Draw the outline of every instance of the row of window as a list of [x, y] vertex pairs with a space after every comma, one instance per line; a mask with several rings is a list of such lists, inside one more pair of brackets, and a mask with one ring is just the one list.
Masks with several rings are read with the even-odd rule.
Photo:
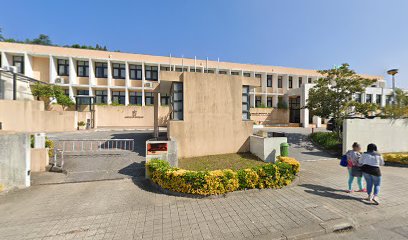
[[[365, 102], [368, 103], [374, 103], [378, 105], [381, 105], [382, 99], [382, 95], [375, 95], [375, 102], [373, 102], [373, 94], [365, 94]], [[385, 104], [387, 105], [391, 105], [392, 101], [392, 95], [386, 95], [385, 98]], [[355, 94], [354, 99], [357, 102], [362, 102], [362, 94], [358, 93], [359, 94]]]
[[[116, 79], [125, 79], [126, 75], [126, 64], [114, 63], [112, 65], [112, 77]], [[101, 62], [95, 62], [95, 78], [108, 78], [108, 64]], [[133, 80], [142, 80], [142, 66], [140, 65], [129, 64], [129, 78]], [[62, 59], [58, 59], [57, 62], [58, 76], [69, 76], [69, 60]], [[77, 60], [77, 75], [80, 77], [89, 77], [89, 61], [81, 61]], [[145, 66], [145, 80], [158, 80], [158, 66]]]
[[[272, 75], [267, 75], [267, 87], [272, 87], [273, 77]], [[283, 88], [283, 76], [278, 76], [278, 88]], [[288, 88], [293, 88], [293, 77], [291, 76], [289, 76], [288, 83]], [[298, 77], [299, 86], [302, 86], [303, 82], [303, 77]], [[309, 84], [312, 83], [312, 78], [308, 78], [307, 81]]]
[[[108, 90], [95, 90], [95, 104], [108, 104]], [[121, 104], [125, 104], [126, 95], [124, 91], [111, 91], [111, 99], [112, 103]], [[129, 92], [129, 104], [136, 105], [142, 105], [142, 92]], [[145, 92], [145, 105], [154, 105], [154, 94], [150, 92]], [[161, 95], [160, 100], [161, 105], [169, 105], [169, 95]], [[77, 96], [89, 96], [89, 90], [77, 90]], [[69, 97], [69, 90], [67, 88], [64, 93]]]
[[[262, 100], [261, 96], [256, 96], [255, 99], [255, 107], [261, 107], [262, 105]], [[270, 109], [273, 105], [273, 102], [272, 97], [267, 97], [267, 103], [266, 107], [270, 107]]]

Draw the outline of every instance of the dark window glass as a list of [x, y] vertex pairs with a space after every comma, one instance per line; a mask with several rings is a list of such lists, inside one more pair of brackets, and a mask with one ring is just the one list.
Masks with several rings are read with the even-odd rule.
[[161, 105], [165, 106], [170, 104], [169, 103], [170, 98], [167, 94], [165, 95], [161, 95]]
[[145, 66], [145, 78], [146, 80], [150, 80], [157, 81], [158, 79], [158, 67], [156, 66]]
[[361, 94], [360, 93], [356, 93], [354, 99], [355, 97], [355, 101], [361, 103]]
[[142, 92], [129, 92], [129, 103], [135, 105], [142, 105]]
[[240, 75], [240, 73], [238, 72], [231, 72], [231, 75]]
[[107, 100], [108, 98], [107, 94], [107, 90], [96, 90], [95, 93], [96, 100], [96, 104], [107, 104]]
[[116, 103], [124, 105], [125, 103], [125, 92], [121, 91], [112, 91], [112, 103]]
[[13, 56], [13, 66], [17, 67], [17, 72], [23, 74], [24, 74], [24, 57], [22, 56]]
[[273, 76], [271, 75], [267, 75], [267, 87], [272, 87], [272, 82]]
[[267, 97], [267, 107], [272, 107], [272, 97]]
[[[160, 68], [161, 71], [170, 71], [170, 67], [166, 67], [162, 66]], [[194, 69], [193, 68], [193, 70], [194, 70]]]
[[68, 96], [69, 98], [69, 89], [64, 89], [64, 95]]
[[243, 73], [243, 76], [246, 77], [250, 77], [250, 73]]
[[69, 76], [69, 60], [62, 59], [58, 59], [57, 61], [58, 73], [59, 76]]
[[256, 96], [255, 99], [255, 107], [260, 107], [261, 105], [261, 96]]
[[283, 77], [282, 76], [278, 76], [278, 88], [282, 88], [283, 82]]
[[77, 95], [89, 95], [89, 90], [77, 90]]
[[113, 74], [113, 78], [118, 79], [125, 79], [126, 71], [126, 66], [125, 64], [113, 63], [112, 66]]
[[301, 77], [298, 78], [299, 82], [299, 87], [301, 87], [303, 83], [303, 78]]
[[107, 63], [96, 62], [95, 65], [95, 77], [100, 78], [107, 78], [107, 66], [108, 68]]
[[381, 105], [382, 97], [382, 96], [377, 94], [376, 97], [376, 103], [377, 105]]
[[261, 74], [255, 74], [255, 78], [260, 78], [258, 79], [262, 78], [262, 75]]
[[172, 120], [183, 120], [184, 116], [183, 115], [183, 83], [178, 83], [174, 82], [172, 85], [171, 92], [172, 97], [171, 98], [171, 116]]
[[386, 95], [386, 105], [391, 105], [392, 103], [392, 95]]
[[77, 61], [77, 73], [79, 77], [88, 77], [89, 75], [89, 62], [87, 61]]
[[227, 74], [227, 71], [219, 71], [219, 74], [225, 74], [223, 75]]
[[204, 70], [204, 73], [209, 73], [213, 74], [214, 72], [214, 70], [210, 69], [206, 70]]
[[145, 105], [154, 105], [154, 93], [150, 92], [145, 92]]
[[288, 88], [292, 88], [293, 86], [293, 77], [291, 76], [289, 76], [288, 84]]
[[308, 83], [312, 83], [312, 78], [308, 78]]
[[142, 80], [142, 66], [140, 65], [129, 65], [130, 76], [129, 78], [133, 80]]
[[250, 103], [249, 90], [249, 86], [244, 85], [242, 89], [242, 119], [245, 120], [249, 120], [250, 118], [250, 108], [249, 101]]
[[372, 103], [372, 94], [366, 94], [366, 103]]

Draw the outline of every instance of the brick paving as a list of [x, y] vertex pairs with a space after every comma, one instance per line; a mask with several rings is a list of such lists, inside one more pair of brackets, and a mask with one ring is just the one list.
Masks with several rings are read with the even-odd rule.
[[[145, 181], [128, 179], [120, 180], [62, 184], [34, 186], [30, 188], [0, 195], [0, 239], [242, 239], [259, 238], [270, 239], [282, 232], [310, 226], [335, 219], [366, 214], [376, 216], [376, 211], [400, 208], [402, 216], [407, 214], [406, 203], [408, 199], [408, 168], [383, 167], [382, 205], [378, 206], [369, 205], [360, 200], [365, 195], [361, 193], [348, 194], [342, 191], [346, 186], [346, 170], [340, 167], [337, 160], [327, 161], [303, 162], [299, 185], [278, 190], [250, 191], [230, 194], [225, 197], [197, 199], [171, 196], [154, 192]], [[400, 232], [408, 228], [407, 223], [397, 228]]]

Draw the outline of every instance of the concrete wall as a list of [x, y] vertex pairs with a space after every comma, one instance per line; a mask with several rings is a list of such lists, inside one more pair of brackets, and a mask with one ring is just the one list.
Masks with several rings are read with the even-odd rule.
[[76, 130], [78, 118], [78, 113], [73, 111], [58, 112], [54, 111], [44, 111], [44, 103], [41, 101], [26, 101], [0, 100], [0, 122], [2, 122], [2, 130], [6, 131], [27, 132], [51, 132], [72, 131]]
[[0, 184], [7, 189], [15, 187], [26, 187], [30, 186], [30, 140], [28, 134], [0, 134]]
[[361, 144], [363, 150], [365, 151], [368, 144], [373, 142], [377, 145], [379, 152], [408, 152], [408, 119], [400, 119], [396, 120], [386, 119], [348, 119], [343, 122], [343, 152], [351, 148], [353, 142], [357, 142]]
[[287, 138], [285, 137], [269, 137], [271, 138], [253, 135], [251, 136], [250, 137], [250, 152], [252, 153], [261, 159], [267, 162], [275, 162], [277, 156], [280, 156], [280, 144], [283, 143], [287, 143]]
[[[13, 98], [13, 78], [11, 74], [2, 73], [2, 75], [0, 72], [0, 99], [12, 100]], [[17, 83], [16, 96], [18, 100], [32, 100], [35, 98], [32, 96], [31, 89], [29, 83], [24, 81], [19, 81], [20, 77], [17, 77]]]
[[[96, 127], [152, 127], [154, 124], [154, 106], [111, 106], [108, 105], [104, 106], [95, 106], [95, 119]], [[166, 126], [169, 118], [169, 107], [168, 106], [164, 107], [159, 107], [159, 126]]]
[[220, 154], [249, 151], [249, 136], [252, 134], [253, 122], [242, 120], [242, 77], [216, 74], [185, 73], [182, 75], [184, 87], [184, 121], [169, 121], [168, 128], [168, 135], [177, 141], [179, 157], [188, 157]]
[[30, 164], [31, 168], [31, 172], [41, 172], [45, 171], [47, 166], [49, 165], [49, 161], [48, 148], [40, 148], [34, 149], [34, 148], [30, 150], [31, 158]]
[[266, 125], [281, 124], [285, 124], [289, 123], [289, 112], [287, 109], [267, 108], [251, 108], [250, 110], [251, 116], [251, 120], [252, 120], [257, 124]]

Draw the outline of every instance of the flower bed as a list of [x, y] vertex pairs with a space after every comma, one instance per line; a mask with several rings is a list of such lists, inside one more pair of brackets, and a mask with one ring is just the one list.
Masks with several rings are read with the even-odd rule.
[[408, 164], [408, 153], [390, 153], [386, 154], [383, 154], [383, 157], [386, 162], [389, 162], [403, 164]]
[[153, 182], [165, 189], [177, 192], [201, 195], [209, 195], [222, 194], [238, 190], [257, 188], [261, 189], [266, 188], [280, 188], [291, 183], [294, 179], [299, 170], [299, 162], [292, 158], [281, 158], [282, 160], [274, 164], [267, 164], [247, 169], [243, 169], [235, 171], [229, 169], [209, 171], [192, 171], [171, 167], [168, 162], [161, 160], [151, 160], [146, 165], [150, 177]]

